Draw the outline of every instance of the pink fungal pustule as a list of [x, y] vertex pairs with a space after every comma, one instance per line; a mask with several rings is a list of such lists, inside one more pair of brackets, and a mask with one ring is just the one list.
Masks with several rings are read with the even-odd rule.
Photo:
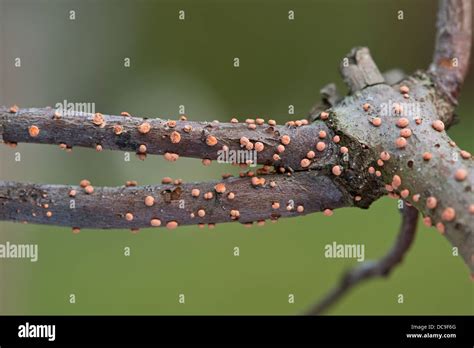
[[287, 145], [290, 144], [291, 140], [289, 136], [288, 135], [284, 135], [282, 136], [281, 136], [280, 140], [283, 145]]
[[380, 153], [380, 158], [384, 161], [388, 161], [390, 158], [390, 154], [386, 151], [384, 151]]
[[102, 114], [100, 113], [95, 113], [92, 120], [92, 123], [97, 126], [103, 126], [105, 123], [105, 121]]
[[171, 230], [176, 229], [178, 226], [178, 222], [174, 221], [169, 221], [166, 225], [167, 228]]
[[404, 149], [405, 148], [407, 144], [407, 140], [404, 138], [402, 137], [400, 137], [396, 139], [395, 143], [396, 147], [400, 149]]
[[460, 154], [463, 159], [469, 159], [471, 158], [471, 154], [468, 151], [462, 150], [461, 149]]
[[401, 85], [399, 89], [402, 94], [410, 93], [409, 92], [409, 87], [408, 87], [404, 85]]
[[226, 188], [225, 184], [221, 183], [217, 183], [219, 184], [216, 184], [214, 188], [217, 193], [224, 193], [226, 190]]
[[35, 125], [33, 125], [29, 127], [28, 132], [29, 130], [29, 135], [32, 137], [37, 137], [39, 135], [40, 131], [39, 127]]
[[146, 206], [150, 207], [154, 205], [155, 201], [155, 199], [151, 196], [146, 196], [144, 202]]
[[254, 146], [255, 150], [258, 152], [260, 152], [264, 150], [264, 146], [263, 143], [259, 142], [256, 142]]
[[401, 179], [399, 175], [394, 175], [392, 179], [392, 185], [396, 190], [401, 184]]
[[468, 210], [470, 214], [474, 214], [474, 204], [470, 204]]
[[409, 120], [407, 118], [403, 117], [401, 118], [399, 118], [396, 122], [397, 127], [402, 128], [407, 127], [409, 123]]
[[459, 169], [457, 169], [454, 176], [457, 181], [464, 181], [467, 177], [468, 174], [466, 169], [461, 168]]
[[378, 117], [374, 117], [376, 118], [373, 118], [371, 122], [373, 126], [378, 127], [382, 124], [382, 119]]
[[142, 134], [146, 134], [151, 131], [151, 126], [148, 122], [144, 122], [138, 126], [138, 131]]
[[19, 111], [19, 107], [16, 105], [14, 105], [10, 107], [9, 110], [10, 113], [17, 113]]
[[456, 215], [454, 208], [450, 207], [446, 207], [443, 212], [441, 217], [443, 221], [445, 221], [449, 222], [454, 220]]
[[170, 136], [170, 141], [175, 144], [179, 143], [181, 140], [181, 136], [179, 132], [175, 131], [173, 131]]
[[152, 219], [150, 221], [150, 225], [154, 227], [158, 227], [161, 226], [161, 220], [157, 218]]
[[409, 138], [412, 134], [412, 133], [411, 129], [407, 128], [404, 128], [400, 130], [400, 136], [405, 138]]
[[426, 203], [426, 207], [429, 209], [435, 209], [437, 205], [437, 199], [435, 197], [431, 196], [427, 198]]
[[445, 225], [443, 223], [439, 222], [436, 225], [436, 229], [442, 234], [446, 233], [445, 232]]
[[332, 167], [332, 173], [336, 176], [340, 176], [342, 172], [342, 167], [338, 165], [336, 165]]
[[444, 123], [440, 120], [436, 120], [432, 122], [432, 128], [439, 132], [443, 131], [445, 128], [445, 127]]
[[302, 159], [300, 163], [301, 167], [305, 168], [310, 167], [308, 166], [312, 163], [311, 162], [309, 159], [305, 158], [303, 159]]
[[325, 147], [326, 149], [326, 144], [323, 142], [321, 141], [316, 144], [316, 149], [320, 152], [324, 151]]
[[428, 227], [431, 227], [432, 225], [432, 221], [430, 217], [424, 217], [423, 220], [424, 225]]
[[206, 140], [206, 144], [209, 146], [215, 146], [218, 142], [217, 138], [211, 135], [210, 135], [208, 136], [207, 136]]
[[323, 212], [324, 215], [327, 216], [331, 216], [333, 215], [333, 211], [330, 209], [325, 209]]

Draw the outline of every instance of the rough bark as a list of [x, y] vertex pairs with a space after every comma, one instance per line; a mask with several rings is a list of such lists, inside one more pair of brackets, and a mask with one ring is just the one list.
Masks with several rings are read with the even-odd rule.
[[357, 91], [369, 86], [371, 86], [385, 82], [384, 78], [378, 69], [370, 54], [369, 49], [364, 47], [357, 48], [354, 48], [349, 55], [345, 58], [341, 64], [341, 73], [347, 86], [349, 87], [350, 91]]
[[471, 0], [445, 0], [439, 2], [438, 18], [437, 23], [437, 30], [433, 60], [429, 70], [436, 82], [438, 88], [449, 100], [453, 105], [457, 105], [458, 96], [469, 67], [469, 61], [472, 39], [472, 4]]
[[[266, 220], [276, 220], [281, 217], [292, 217], [320, 211], [353, 205], [353, 199], [339, 185], [327, 177], [314, 172], [311, 176], [298, 172], [291, 176], [279, 175], [265, 175], [265, 185], [255, 187], [251, 182], [251, 178], [229, 178], [221, 181], [225, 186], [225, 193], [216, 193], [215, 186], [219, 182], [193, 183], [174, 185], [141, 186], [131, 187], [97, 187], [90, 195], [81, 186], [24, 184], [13, 182], [0, 182], [0, 220], [23, 221], [36, 223], [69, 226], [81, 228], [135, 228], [151, 227], [152, 219], [159, 219], [162, 226], [166, 226], [169, 222], [174, 221], [181, 225], [204, 223], [215, 223], [237, 221], [243, 223]], [[144, 204], [146, 196], [154, 197], [154, 203], [151, 207]], [[190, 192], [194, 189], [200, 189], [199, 197], [194, 197]], [[204, 193], [212, 192], [212, 199], [204, 199]], [[238, 211], [238, 218], [232, 219], [231, 210]], [[71, 190], [77, 191], [75, 198], [68, 195]], [[132, 221], [126, 219], [127, 212], [134, 216]], [[205, 216], [199, 217], [200, 209], [205, 212]], [[275, 202], [279, 204], [279, 208], [271, 207]], [[229, 199], [229, 193], [233, 193], [236, 197]], [[300, 207], [304, 207], [304, 211], [299, 211]]]
[[[311, 149], [316, 152], [310, 168], [321, 168], [320, 162], [324, 165], [330, 164], [334, 156], [338, 151], [338, 146], [331, 141], [333, 134], [324, 123], [319, 122], [309, 125], [297, 126], [278, 125], [272, 126], [267, 123], [255, 125], [256, 129], [249, 129], [247, 123], [233, 123], [177, 121], [170, 127], [168, 120], [153, 118], [146, 119], [137, 117], [129, 117], [109, 115], [102, 115], [104, 123], [100, 125], [93, 124], [94, 115], [72, 112], [60, 117], [55, 117], [55, 110], [50, 108], [40, 108], [20, 109], [13, 114], [7, 107], [0, 107], [0, 136], [7, 143], [65, 144], [68, 148], [79, 147], [95, 148], [99, 145], [105, 150], [115, 150], [139, 152], [140, 145], [146, 145], [146, 154], [158, 154], [173, 153], [182, 156], [214, 160], [218, 159], [222, 147], [226, 146], [232, 151], [245, 150], [240, 141], [244, 136], [253, 143], [260, 142], [265, 147], [257, 155], [258, 163], [277, 166], [293, 170], [302, 170], [301, 161]], [[323, 152], [316, 151], [315, 147], [320, 130], [328, 133], [325, 142], [327, 146]], [[290, 136], [290, 143], [285, 146], [285, 152], [279, 153], [276, 149], [284, 135]], [[145, 135], [139, 131], [139, 126], [147, 122], [151, 128]], [[38, 127], [39, 131], [38, 136], [32, 137], [27, 129], [32, 126]], [[174, 131], [180, 135], [180, 141], [174, 144], [170, 138]], [[216, 137], [217, 143], [211, 146], [205, 142], [209, 136]], [[120, 134], [113, 132], [116, 125], [122, 126]], [[275, 161], [272, 157], [277, 153], [281, 159]], [[184, 131], [185, 127], [190, 127], [188, 132]]]
[[[399, 195], [404, 189], [409, 192], [405, 200], [415, 206], [425, 217], [429, 217], [434, 225], [438, 224], [438, 228], [462, 254], [465, 261], [474, 273], [473, 257], [474, 253], [474, 215], [471, 211], [474, 198], [472, 191], [474, 184], [474, 175], [472, 157], [462, 157], [461, 151], [444, 131], [436, 131], [433, 127], [433, 122], [440, 119], [448, 122], [451, 116], [444, 113], [446, 109], [444, 100], [437, 94], [428, 76], [421, 73], [402, 82], [402, 84], [410, 88], [410, 103], [419, 107], [419, 115], [408, 116], [409, 125], [403, 129], [410, 129], [412, 135], [406, 139], [407, 145], [399, 149], [396, 144], [402, 128], [396, 126], [397, 121], [402, 117], [392, 113], [385, 115], [382, 109], [387, 105], [398, 103], [402, 105], [407, 102], [399, 90], [399, 85], [391, 86], [382, 84], [366, 88], [343, 101], [332, 109], [328, 123], [334, 129], [345, 134], [350, 134], [350, 139], [356, 144], [364, 144], [369, 150], [365, 157], [373, 159], [371, 165], [382, 172], [382, 178], [385, 183], [393, 187], [386, 187]], [[455, 217], [450, 222], [443, 218], [443, 213], [448, 208], [454, 209]], [[383, 162], [383, 166], [379, 166], [376, 162], [381, 156], [382, 151], [390, 154], [390, 159]], [[428, 197], [435, 197], [437, 201], [436, 207], [431, 209], [426, 206]], [[455, 179], [456, 171], [467, 171], [467, 177], [461, 181]], [[380, 127], [374, 127], [371, 120], [375, 117], [379, 117], [382, 121]], [[395, 189], [393, 183], [395, 174], [401, 179], [401, 184]], [[422, 158], [425, 152], [431, 153], [432, 157], [429, 161]], [[368, 112], [364, 111], [362, 106], [366, 103], [372, 104]], [[419, 125], [414, 119], [422, 120]], [[414, 199], [414, 194], [419, 196]]]

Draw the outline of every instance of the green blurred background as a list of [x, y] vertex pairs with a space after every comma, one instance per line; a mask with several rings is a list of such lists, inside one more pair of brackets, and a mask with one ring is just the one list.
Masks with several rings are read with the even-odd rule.
[[[428, 66], [433, 50], [436, 1], [354, 0], [165, 1], [116, 1], [0, 0], [0, 104], [28, 107], [52, 106], [62, 101], [95, 103], [96, 111], [113, 114], [125, 111], [148, 117], [177, 118], [179, 105], [185, 105], [188, 117], [193, 120], [228, 120], [235, 115], [242, 118], [260, 115], [280, 121], [304, 117], [319, 97], [319, 88], [332, 81], [345, 92], [338, 71], [339, 61], [353, 46], [368, 45], [381, 71], [397, 67], [409, 72]], [[333, 243], [365, 243], [366, 259], [378, 258], [389, 249], [396, 235], [400, 219], [396, 201], [386, 198], [378, 201], [367, 211], [356, 209], [340, 209], [330, 218], [315, 214], [248, 229], [238, 224], [220, 224], [213, 230], [184, 227], [174, 231], [163, 229], [143, 229], [136, 236], [125, 230], [84, 230], [76, 236], [67, 228], [0, 222], [0, 243], [39, 243], [39, 261], [33, 264], [28, 260], [0, 260], [0, 314], [299, 314], [329, 290], [345, 270], [357, 263], [354, 259], [324, 259], [324, 244]], [[460, 258], [452, 255], [450, 244], [434, 230], [421, 226], [415, 243], [405, 261], [389, 278], [363, 283], [330, 310], [330, 314], [474, 314], [474, 293], [467, 269]], [[157, 184], [164, 175], [191, 181], [216, 179], [231, 168], [223, 165], [202, 166], [199, 160], [181, 159], [173, 165], [156, 156], [124, 162], [123, 153], [75, 148], [72, 153], [61, 152], [57, 146], [20, 144], [16, 149], [0, 147], [0, 179], [44, 183], [75, 184], [86, 177], [95, 185], [121, 186], [127, 180], [136, 180], [141, 184]], [[473, 135], [474, 75], [472, 71], [462, 93], [458, 110], [462, 123], [449, 132], [463, 149], [474, 151]], [[185, 10], [186, 21], [178, 21], [178, 10]], [[240, 68], [233, 68], [233, 57], [240, 57]], [[14, 68], [15, 57], [21, 57], [21, 68]], [[14, 162], [14, 152], [21, 152], [22, 161]], [[186, 304], [177, 303], [180, 293], [185, 294]], [[288, 10], [295, 11], [295, 20], [288, 21]], [[76, 304], [69, 304], [69, 294], [76, 294]], [[295, 115], [288, 115], [289, 104], [295, 105]], [[69, 20], [69, 10], [76, 11], [76, 20]], [[288, 303], [288, 294], [295, 294], [295, 304]], [[397, 294], [404, 294], [404, 304], [397, 303]], [[128, 69], [123, 63], [125, 56], [132, 60]], [[124, 247], [131, 247], [131, 256], [124, 256]], [[240, 257], [233, 256], [233, 249], [240, 247]], [[401, 9], [405, 19], [396, 19]]]

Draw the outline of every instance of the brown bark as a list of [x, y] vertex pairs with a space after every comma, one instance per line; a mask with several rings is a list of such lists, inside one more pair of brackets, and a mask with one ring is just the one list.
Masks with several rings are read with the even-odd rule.
[[[328, 209], [333, 209], [353, 205], [351, 197], [332, 180], [313, 171], [310, 176], [305, 173], [296, 173], [292, 176], [278, 175], [265, 175], [265, 184], [257, 186], [252, 185], [251, 178], [229, 178], [221, 181], [225, 186], [225, 192], [217, 193], [215, 187], [218, 182], [159, 185], [128, 187], [98, 187], [90, 194], [86, 193], [84, 188], [79, 186], [26, 184], [13, 182], [0, 182], [0, 220], [25, 221], [34, 223], [58, 225], [85, 228], [136, 228], [151, 227], [152, 219], [159, 219], [163, 227], [172, 220], [181, 225], [204, 223], [216, 223], [236, 221], [243, 223], [249, 223], [268, 219], [275, 220], [281, 217], [290, 217], [299, 216]], [[145, 204], [145, 197], [154, 197], [154, 203], [151, 207]], [[200, 191], [198, 197], [191, 196], [193, 188]], [[126, 213], [133, 214], [133, 220], [126, 220]], [[205, 199], [204, 195], [209, 192], [213, 194], [211, 199]], [[77, 192], [73, 198], [69, 194], [71, 189]], [[235, 212], [233, 220], [231, 214], [231, 210], [238, 211], [238, 217]], [[236, 196], [231, 200], [228, 193], [232, 193]], [[202, 217], [198, 216], [201, 210], [206, 214]], [[274, 207], [277, 202], [280, 207]]]
[[433, 76], [437, 84], [437, 88], [446, 96], [453, 105], [457, 105], [457, 99], [465, 77], [468, 71], [472, 37], [472, 0], [445, 0], [439, 2], [438, 18], [437, 23], [437, 30], [433, 60], [429, 70]]
[[[139, 152], [139, 146], [146, 145], [146, 154], [158, 154], [173, 153], [181, 156], [214, 160], [218, 159], [222, 146], [227, 146], [230, 151], [246, 150], [241, 144], [241, 138], [247, 138], [254, 144], [259, 141], [263, 146], [263, 150], [257, 153], [258, 164], [268, 164], [295, 170], [302, 170], [301, 161], [311, 149], [316, 153], [310, 168], [319, 168], [332, 162], [339, 147], [331, 141], [333, 134], [324, 123], [320, 122], [298, 127], [283, 125], [272, 126], [267, 123], [255, 125], [256, 129], [249, 129], [247, 123], [233, 123], [177, 121], [170, 125], [169, 120], [108, 115], [102, 115], [104, 122], [100, 125], [93, 124], [94, 114], [69, 113], [60, 117], [55, 117], [55, 110], [50, 108], [38, 108], [20, 109], [13, 114], [8, 107], [0, 107], [0, 138], [10, 143], [64, 144], [68, 147], [80, 147], [95, 148], [98, 144], [105, 150], [115, 150]], [[315, 147], [320, 130], [327, 133], [326, 141], [327, 147], [323, 152], [316, 151]], [[289, 136], [290, 142], [282, 153], [277, 152], [277, 146], [282, 144], [281, 140], [282, 136]], [[145, 123], [150, 124], [150, 130], [144, 134], [139, 131], [139, 126]], [[40, 132], [35, 137], [31, 136], [28, 130], [32, 126], [36, 126]], [[170, 138], [174, 131], [180, 136], [179, 142], [173, 143]], [[211, 146], [205, 141], [212, 135], [218, 142]], [[122, 128], [120, 134], [115, 133], [113, 128], [118, 125]], [[275, 154], [280, 156], [280, 160], [272, 159]], [[185, 128], [190, 130], [186, 133]]]

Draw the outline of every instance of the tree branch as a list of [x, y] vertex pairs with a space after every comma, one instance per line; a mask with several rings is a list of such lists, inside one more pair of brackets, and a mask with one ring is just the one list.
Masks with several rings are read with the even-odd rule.
[[[459, 148], [444, 130], [445, 126], [440, 119], [446, 119], [445, 109], [436, 107], [443, 102], [431, 84], [428, 75], [418, 74], [393, 87], [382, 84], [365, 88], [332, 109], [328, 123], [333, 128], [345, 134], [350, 134], [352, 141], [364, 144], [367, 148], [366, 157], [376, 161], [373, 166], [380, 169], [386, 188], [390, 193], [406, 200], [418, 209], [429, 222], [448, 238], [453, 245], [457, 248], [474, 274], [474, 213], [474, 198], [471, 191], [474, 186], [474, 167], [471, 154]], [[404, 86], [410, 89], [409, 104], [399, 89]], [[404, 111], [394, 112], [403, 105], [407, 107], [406, 114], [400, 114]], [[378, 126], [374, 126], [374, 118], [380, 120]], [[368, 111], [364, 110], [364, 104], [370, 104]]]
[[[296, 123], [301, 126], [276, 125], [260, 122], [261, 124], [179, 121], [106, 115], [95, 116], [78, 112], [74, 112], [58, 117], [56, 111], [50, 108], [36, 108], [12, 110], [0, 106], [0, 135], [6, 143], [30, 143], [55, 144], [70, 148], [76, 146], [95, 148], [100, 144], [100, 149], [131, 151], [141, 154], [158, 154], [175, 161], [175, 155], [213, 160], [218, 159], [225, 145], [229, 151], [235, 152], [247, 149], [257, 151], [255, 155], [259, 164], [273, 165], [293, 170], [305, 170], [309, 168], [321, 168], [334, 163], [340, 147], [332, 141], [334, 134], [325, 124], [319, 121], [309, 125]], [[304, 168], [301, 162], [310, 150], [315, 153]], [[318, 141], [324, 142], [324, 150], [318, 152], [315, 147]], [[327, 135], [323, 139], [319, 138], [320, 131]], [[286, 137], [289, 141], [288, 145], [282, 137]]]
[[472, 37], [472, 4], [471, 0], [441, 0], [439, 3], [435, 49], [432, 63], [429, 70], [433, 75], [438, 87], [453, 105], [457, 105], [457, 101], [460, 89], [468, 71]]
[[[322, 313], [361, 281], [378, 276], [387, 276], [396, 265], [400, 262], [412, 243], [416, 229], [418, 213], [417, 208], [425, 214], [424, 223], [429, 226], [435, 223], [438, 230], [447, 237], [454, 246], [459, 249], [464, 260], [474, 275], [474, 233], [473, 229], [474, 202], [472, 196], [466, 195], [472, 191], [473, 173], [472, 157], [468, 152], [459, 150], [453, 141], [442, 132], [453, 123], [453, 112], [461, 86], [468, 70], [471, 39], [471, 0], [445, 0], [440, 2], [438, 17], [436, 46], [433, 63], [430, 68], [430, 72], [437, 85], [437, 91], [425, 87], [430, 81], [421, 74], [402, 82], [403, 76], [397, 72], [384, 75], [386, 83], [391, 85], [400, 82], [396, 87], [409, 102], [403, 102], [383, 86], [376, 86], [359, 99], [363, 110], [368, 113], [369, 122], [376, 127], [389, 123], [389, 131], [379, 133], [379, 139], [366, 139], [371, 130], [364, 127], [359, 134], [351, 133], [355, 141], [368, 142], [371, 149], [383, 150], [377, 163], [384, 167], [384, 178], [387, 190], [395, 197], [411, 198], [411, 202], [417, 206], [404, 205], [402, 226], [394, 247], [384, 258], [374, 263], [367, 263], [346, 273], [338, 285], [319, 302], [308, 311], [308, 315], [317, 315]], [[359, 127], [361, 118], [351, 119], [361, 109], [351, 110], [353, 103], [347, 100], [342, 105], [342, 113], [335, 107], [332, 126], [340, 130], [346, 126], [352, 130]], [[357, 60], [351, 69], [341, 70], [342, 74], [352, 93], [359, 91], [371, 85], [362, 79], [346, 75], [359, 71]], [[408, 118], [400, 116], [411, 116], [416, 128], [427, 121], [438, 134], [430, 133], [431, 129], [417, 129], [416, 135]], [[394, 119], [377, 117], [380, 111], [385, 111], [385, 116], [397, 116], [396, 125], [402, 129], [398, 135], [390, 127]], [[406, 115], [402, 105], [417, 105], [421, 102], [421, 108]], [[433, 155], [430, 151], [434, 148], [436, 163], [427, 169], [421, 165], [432, 160]], [[458, 158], [465, 160], [461, 167], [457, 166]], [[374, 72], [378, 72], [372, 63], [364, 65], [371, 67]], [[389, 109], [380, 110], [380, 106], [388, 105]], [[440, 210], [439, 203], [440, 197], [444, 207]], [[357, 56], [357, 50], [350, 53], [351, 56]], [[390, 158], [396, 162], [386, 165]], [[426, 151], [420, 156], [423, 144]], [[406, 138], [415, 140], [410, 145]], [[408, 144], [412, 151], [405, 151]], [[425, 103], [426, 97], [430, 99], [430, 103]], [[447, 98], [447, 103], [438, 97]], [[413, 102], [409, 93], [415, 96]], [[422, 181], [429, 183], [424, 187]], [[458, 184], [467, 180], [467, 184]], [[420, 173], [413, 173], [414, 168]], [[364, 131], [366, 136], [360, 137]], [[349, 110], [343, 110], [349, 105]], [[414, 193], [414, 189], [421, 193]]]
[[402, 215], [402, 222], [398, 236], [392, 248], [384, 257], [377, 261], [373, 262], [365, 262], [360, 266], [348, 271], [341, 279], [338, 285], [333, 289], [319, 302], [312, 307], [306, 314], [311, 315], [318, 315], [323, 313], [332, 305], [342, 298], [348, 291], [363, 281], [377, 277], [387, 277], [396, 266], [402, 262], [403, 258], [408, 251], [413, 242], [416, 231], [418, 215], [416, 208], [404, 204]]
[[363, 47], [356, 47], [350, 52], [341, 63], [340, 68], [341, 74], [351, 93], [353, 93], [366, 87], [384, 83], [384, 78], [378, 69], [370, 54], [369, 48]]
[[82, 186], [28, 184], [4, 181], [0, 181], [0, 220], [69, 226], [81, 228], [134, 228], [151, 227], [158, 224], [162, 226], [175, 227], [173, 221], [180, 225], [200, 224], [205, 223], [211, 224], [235, 221], [247, 223], [269, 219], [276, 220], [281, 217], [292, 217], [325, 210], [330, 210], [353, 205], [353, 198], [337, 183], [325, 176], [314, 172], [298, 172], [291, 176], [281, 175], [267, 175], [253, 178], [230, 178], [217, 182], [158, 185], [154, 186], [118, 187], [94, 187], [86, 183]]

